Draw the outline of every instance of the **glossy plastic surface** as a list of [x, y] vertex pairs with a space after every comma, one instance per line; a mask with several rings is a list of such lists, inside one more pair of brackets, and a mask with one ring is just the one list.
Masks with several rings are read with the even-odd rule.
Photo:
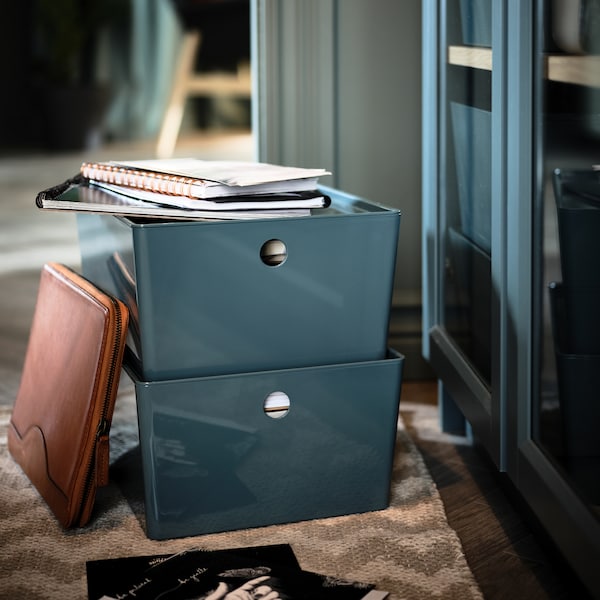
[[[226, 222], [161, 222], [82, 214], [78, 216], [83, 274], [99, 286], [123, 299], [132, 310], [131, 343], [141, 361], [143, 378], [157, 380], [380, 359], [385, 356], [400, 220], [400, 213], [324, 187], [332, 199], [332, 206], [305, 217]], [[284, 260], [278, 264], [277, 254], [265, 260], [264, 244], [273, 240], [275, 251], [284, 249]]]
[[[404, 357], [390, 350], [388, 358], [376, 361], [180, 380], [144, 382], [129, 368], [136, 390], [143, 471], [147, 535], [154, 539], [180, 537], [382, 509], [388, 506]], [[264, 401], [274, 392], [282, 392], [290, 402], [286, 416], [270, 416]]]

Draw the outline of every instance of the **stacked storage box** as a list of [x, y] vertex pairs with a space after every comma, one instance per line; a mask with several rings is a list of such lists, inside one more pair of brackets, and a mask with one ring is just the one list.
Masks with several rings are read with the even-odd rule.
[[322, 188], [332, 199], [331, 206], [308, 217], [223, 222], [149, 221], [88, 214], [78, 216], [83, 275], [125, 301], [132, 311], [127, 369], [136, 389], [148, 537], [162, 539], [382, 509], [388, 506], [403, 357], [386, 347], [400, 213], [331, 189]]
[[[600, 458], [600, 437], [597, 432], [600, 425], [600, 404], [598, 400], [597, 379], [600, 368], [600, 273], [596, 261], [600, 253], [600, 173], [590, 170], [576, 171], [555, 171], [553, 179], [557, 212], [562, 282], [552, 282], [549, 286], [553, 323], [557, 373], [565, 452], [567, 458], [578, 459], [578, 464], [583, 464], [586, 458]], [[599, 493], [596, 461], [592, 475], [597, 497]]]

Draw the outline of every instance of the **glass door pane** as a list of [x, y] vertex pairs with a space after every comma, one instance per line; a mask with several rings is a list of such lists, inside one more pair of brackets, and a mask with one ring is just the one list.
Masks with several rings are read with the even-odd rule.
[[593, 167], [600, 162], [600, 10], [598, 2], [544, 1], [538, 3], [538, 33], [536, 71], [537, 159], [539, 177], [537, 181], [534, 244], [536, 283], [534, 310], [538, 327], [537, 372], [533, 420], [533, 437], [555, 464], [559, 465], [573, 486], [591, 505], [600, 506], [600, 176]]
[[492, 91], [491, 2], [478, 0], [447, 0], [442, 35], [442, 47], [447, 54], [443, 62], [441, 110], [442, 136], [445, 158], [441, 172], [442, 258], [443, 322], [447, 332], [476, 372], [489, 386], [491, 373], [490, 337], [491, 289], [491, 98]]

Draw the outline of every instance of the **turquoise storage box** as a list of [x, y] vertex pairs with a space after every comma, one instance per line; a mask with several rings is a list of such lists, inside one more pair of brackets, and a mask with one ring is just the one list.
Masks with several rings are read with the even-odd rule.
[[382, 359], [385, 355], [401, 213], [334, 190], [322, 188], [332, 199], [331, 207], [313, 211], [313, 216], [271, 219], [205, 222], [136, 220], [103, 215], [79, 214], [78, 219], [83, 276], [125, 301], [131, 309], [131, 345], [141, 362], [142, 377], [148, 381]]
[[144, 487], [146, 530], [148, 537], [159, 540], [383, 509], [388, 506], [404, 357], [392, 351], [382, 360], [165, 381], [143, 381], [130, 361], [126, 368], [135, 385]]

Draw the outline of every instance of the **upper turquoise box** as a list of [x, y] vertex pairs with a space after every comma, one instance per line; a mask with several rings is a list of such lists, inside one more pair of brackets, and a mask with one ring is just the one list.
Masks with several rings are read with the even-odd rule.
[[323, 187], [319, 188], [332, 198], [330, 208], [314, 210], [312, 216], [226, 221], [161, 221], [79, 213], [78, 224], [83, 276], [127, 303], [131, 312], [129, 345], [138, 357], [141, 376], [149, 381], [383, 359], [386, 354], [389, 317], [400, 223], [400, 212], [339, 191]]

